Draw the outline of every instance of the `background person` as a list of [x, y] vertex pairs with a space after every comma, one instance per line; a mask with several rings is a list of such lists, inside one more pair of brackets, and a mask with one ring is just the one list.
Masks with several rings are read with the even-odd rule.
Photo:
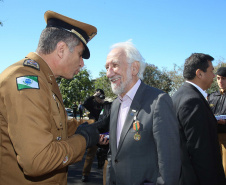
[[[107, 163], [107, 156], [109, 149], [109, 132], [105, 132], [107, 133], [102, 133], [100, 136], [100, 140], [98, 144], [97, 156], [98, 162], [98, 168], [103, 168], [103, 185], [107, 184], [106, 183], [106, 179]], [[102, 122], [104, 120], [108, 117], [110, 116], [111, 108], [111, 106], [112, 102], [105, 101], [104, 105], [103, 103], [103, 108], [100, 114], [98, 121]], [[108, 128], [107, 130], [109, 130]]]
[[77, 111], [78, 107], [76, 103], [77, 102], [73, 102], [72, 109], [73, 111], [73, 115], [75, 119], [77, 116]]
[[80, 102], [78, 106], [78, 107], [80, 118], [81, 121], [83, 118], [83, 112], [84, 108], [82, 104], [82, 102]]
[[[208, 101], [211, 109], [215, 115], [226, 115], [226, 93], [225, 95], [226, 89], [226, 67], [220, 67], [217, 71], [216, 76], [217, 74], [217, 82], [219, 89], [219, 91], [214, 92], [209, 95], [208, 97]], [[220, 144], [221, 153], [222, 157], [222, 162], [224, 169], [225, 175], [226, 173], [226, 120], [224, 119], [220, 119], [222, 120], [218, 120], [218, 136]]]
[[214, 68], [211, 62], [215, 59], [209, 55], [199, 53], [195, 53], [185, 60], [183, 75], [186, 81], [173, 96], [172, 98], [174, 106], [179, 123], [181, 142], [181, 147], [182, 169], [180, 179], [180, 185], [225, 185], [226, 182], [221, 160], [219, 144], [217, 134], [217, 122], [210, 108], [206, 99], [207, 95], [205, 91], [210, 87], [215, 76], [213, 72]]
[[90, 25], [72, 19], [51, 11], [47, 11], [44, 16], [48, 26], [42, 32], [36, 52], [31, 52], [23, 59], [9, 67], [0, 74], [0, 149], [0, 183], [3, 185], [13, 185], [50, 184], [67, 185], [67, 170], [69, 165], [78, 161], [82, 160], [87, 147], [95, 145], [99, 140], [99, 132], [92, 126], [87, 126], [77, 130], [75, 135], [74, 133], [78, 126], [76, 120], [72, 119], [68, 123], [65, 109], [56, 78], [61, 77], [69, 79], [79, 72], [80, 68], [84, 66], [83, 58], [88, 59], [90, 55], [89, 50], [86, 44], [97, 32], [96, 28]]
[[[91, 119], [95, 120], [93, 122], [98, 120], [101, 112], [102, 111], [105, 97], [104, 91], [101, 89], [96, 89], [94, 95], [89, 97], [84, 101], [83, 106], [84, 107], [90, 112], [89, 117], [90, 121]], [[89, 181], [89, 176], [94, 158], [95, 158], [98, 147], [97, 145], [87, 149], [87, 152], [83, 169], [82, 174], [82, 181], [85, 182]]]

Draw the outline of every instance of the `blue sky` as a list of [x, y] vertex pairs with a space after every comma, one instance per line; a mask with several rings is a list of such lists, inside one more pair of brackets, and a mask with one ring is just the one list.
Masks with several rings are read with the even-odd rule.
[[209, 54], [215, 58], [215, 61], [226, 59], [226, 15], [225, 11], [226, 5], [226, 0], [81, 0], [41, 0], [37, 1], [27, 0], [5, 0], [0, 2], [0, 19], [4, 26], [0, 28], [0, 72], [10, 65], [24, 58], [28, 53], [36, 50], [41, 31], [45, 28], [44, 14], [46, 10], [51, 10], [86, 23], [91, 24], [97, 27], [98, 33], [88, 44], [91, 54], [90, 59], [84, 61], [93, 78], [98, 77], [101, 70], [105, 70], [104, 65], [110, 46], [115, 43], [125, 41], [131, 39], [135, 45], [139, 50], [147, 63], [157, 65], [161, 70], [162, 68], [173, 69], [173, 64], [182, 65], [186, 58], [195, 52], [199, 52]]

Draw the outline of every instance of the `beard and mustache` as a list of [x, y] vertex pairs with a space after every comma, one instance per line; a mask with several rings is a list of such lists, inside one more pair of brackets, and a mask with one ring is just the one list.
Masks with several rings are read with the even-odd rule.
[[[132, 72], [130, 67], [128, 67], [126, 76], [127, 78], [127, 80], [123, 82], [121, 80], [119, 85], [118, 85], [112, 82], [111, 83], [111, 87], [114, 94], [119, 95], [123, 93], [125, 93], [126, 88], [132, 81]], [[120, 75], [118, 75], [114, 77], [109, 79], [109, 80], [113, 80], [118, 78], [122, 79], [122, 76]]]

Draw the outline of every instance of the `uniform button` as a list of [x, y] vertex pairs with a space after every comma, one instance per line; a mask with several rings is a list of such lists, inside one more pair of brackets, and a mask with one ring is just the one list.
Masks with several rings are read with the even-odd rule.
[[118, 160], [116, 158], [115, 163], [118, 163]]
[[62, 126], [62, 123], [60, 121], [60, 126]]

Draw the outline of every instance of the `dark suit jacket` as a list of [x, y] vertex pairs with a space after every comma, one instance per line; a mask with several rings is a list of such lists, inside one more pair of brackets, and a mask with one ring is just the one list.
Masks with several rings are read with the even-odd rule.
[[225, 177], [222, 165], [218, 140], [217, 133], [217, 122], [206, 100], [196, 87], [186, 82], [185, 82], [173, 96], [172, 98], [177, 117], [179, 121], [181, 144], [182, 171], [180, 179], [180, 185], [226, 185]]
[[[173, 108], [172, 101], [169, 95], [160, 90], [146, 85], [142, 82], [137, 91], [133, 100], [124, 124], [121, 135], [118, 148], [117, 149], [116, 142], [117, 122], [120, 105], [118, 98], [114, 101], [111, 108], [110, 125], [110, 147], [109, 160], [107, 172], [107, 184], [134, 185], [138, 185], [142, 184], [146, 181], [156, 185], [178, 185], [181, 165], [179, 143], [179, 132], [178, 123]], [[140, 122], [139, 134], [141, 135], [141, 139], [137, 141], [133, 138], [136, 132], [133, 128], [133, 121], [135, 115]], [[137, 110], [135, 112], [131, 110]]]

